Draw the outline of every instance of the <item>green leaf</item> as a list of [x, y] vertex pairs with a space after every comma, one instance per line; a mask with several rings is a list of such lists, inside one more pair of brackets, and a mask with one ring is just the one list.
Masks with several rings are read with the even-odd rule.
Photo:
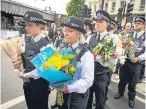
[[110, 69], [114, 72], [116, 68], [117, 67], [113, 65], [110, 65], [109, 67], [108, 65], [109, 69]]

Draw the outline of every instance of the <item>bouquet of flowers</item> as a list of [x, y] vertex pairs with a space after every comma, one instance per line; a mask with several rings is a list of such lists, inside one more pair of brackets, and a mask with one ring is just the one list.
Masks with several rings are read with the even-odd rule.
[[55, 52], [53, 56], [49, 59], [43, 63], [43, 69], [46, 70], [50, 67], [52, 66], [59, 70], [60, 70], [66, 73], [67, 74], [72, 75], [70, 76], [74, 76], [75, 68], [72, 62], [71, 63], [71, 59], [75, 58], [75, 55], [70, 54], [62, 55], [58, 52], [60, 51], [56, 52]]
[[75, 55], [73, 55], [71, 50], [54, 51], [51, 47], [47, 47], [49, 48], [46, 48], [42, 51], [33, 59], [30, 61], [33, 63], [37, 70], [38, 75], [41, 77], [42, 77], [48, 81], [49, 81], [51, 86], [54, 87], [62, 87], [66, 81], [71, 80], [72, 80], [73, 75], [74, 76], [76, 64], [75, 57]]
[[21, 55], [21, 48], [20, 44], [21, 46], [21, 41], [20, 37], [16, 37], [18, 38], [14, 38], [9, 40], [2, 40], [1, 47], [4, 52], [5, 52], [8, 57], [12, 59], [13, 64], [17, 64], [18, 65], [14, 68], [19, 69], [21, 64], [22, 64]]
[[121, 39], [122, 41], [122, 46], [125, 50], [125, 52], [130, 60], [132, 61], [135, 57], [134, 50], [134, 45], [133, 47], [134, 43], [131, 39], [132, 38], [126, 37]]
[[103, 41], [103, 43], [96, 44], [98, 45], [94, 48], [93, 49], [94, 56], [100, 55], [101, 57], [102, 62], [105, 63], [107, 62], [111, 64], [108, 66], [113, 72], [115, 68], [115, 64], [113, 60], [115, 59], [115, 54], [114, 53], [116, 49], [116, 46], [113, 41], [110, 37], [111, 36], [106, 36]]
[[[75, 70], [76, 64], [77, 64], [75, 59], [75, 55], [73, 55], [71, 50], [67, 50], [57, 51], [55, 52], [51, 47], [47, 47], [49, 48], [46, 48], [37, 55], [32, 61], [32, 62], [35, 66], [37, 68], [37, 72], [40, 77], [42, 77], [48, 81], [49, 81], [51, 86], [54, 87], [60, 87], [64, 86], [65, 82], [69, 80], [72, 80], [73, 77], [76, 69]], [[60, 106], [64, 102], [63, 97], [63, 92], [58, 92], [57, 95], [57, 102]]]
[[[24, 44], [25, 46], [24, 41], [25, 43], [24, 38], [25, 37], [17, 37], [7, 40], [4, 39], [0, 41], [2, 41], [1, 43], [1, 47], [2, 49], [6, 54], [10, 59], [11, 57], [12, 63], [15, 69], [20, 70], [18, 71], [22, 72], [24, 71], [21, 55], [21, 53], [24, 52], [24, 47], [25, 49]], [[27, 82], [30, 80], [26, 78], [26, 79], [23, 80], [26, 82]]]

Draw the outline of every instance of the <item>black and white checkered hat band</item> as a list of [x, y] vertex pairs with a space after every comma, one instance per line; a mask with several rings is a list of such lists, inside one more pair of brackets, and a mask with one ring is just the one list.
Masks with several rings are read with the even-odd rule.
[[96, 18], [96, 19], [100, 19], [98, 20], [102, 19], [105, 20], [109, 22], [109, 21], [108, 17], [107, 17], [100, 13], [97, 13]]
[[76, 27], [80, 27], [78, 24], [72, 23], [71, 22], [71, 26]]
[[70, 25], [71, 26], [76, 27], [80, 27], [78, 24], [71, 22], [66, 21], [65, 23]]
[[143, 19], [139, 18], [135, 18], [135, 21], [133, 22], [142, 21], [140, 22], [145, 22]]
[[35, 21], [33, 22], [38, 21], [44, 22], [44, 20], [39, 18], [33, 17], [28, 18], [31, 20], [29, 21]]

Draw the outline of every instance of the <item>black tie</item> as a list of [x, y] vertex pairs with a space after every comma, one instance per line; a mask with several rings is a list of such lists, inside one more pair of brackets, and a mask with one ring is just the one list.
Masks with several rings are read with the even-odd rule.
[[135, 39], [137, 39], [137, 32], [135, 35]]
[[68, 45], [68, 48], [73, 51], [72, 45]]
[[100, 41], [100, 34], [98, 34], [96, 39], [99, 41]]

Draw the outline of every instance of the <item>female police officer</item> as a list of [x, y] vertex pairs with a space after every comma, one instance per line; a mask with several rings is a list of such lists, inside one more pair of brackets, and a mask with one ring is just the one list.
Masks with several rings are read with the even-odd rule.
[[[24, 68], [24, 73], [35, 72], [37, 71], [30, 61], [31, 59], [37, 55], [44, 46], [52, 46], [52, 41], [47, 37], [46, 37], [42, 34], [42, 30], [43, 30], [46, 23], [43, 19], [43, 16], [37, 12], [29, 11], [25, 13], [24, 17], [24, 21], [26, 26], [26, 30], [28, 34], [24, 38], [23, 37], [24, 41], [22, 45], [22, 49], [23, 53], [22, 52], [22, 57], [23, 63], [22, 61]], [[48, 109], [48, 101], [49, 89], [48, 91], [49, 86], [48, 82], [42, 78], [38, 77], [36, 78], [29, 78], [29, 80], [25, 81], [23, 87], [26, 101], [28, 109]], [[20, 78], [22, 78], [25, 80], [22, 74], [20, 74]], [[14, 67], [16, 66], [15, 64]]]
[[87, 31], [85, 31], [83, 26], [84, 26], [82, 21], [79, 19], [75, 17], [69, 17], [69, 19], [65, 22], [60, 25], [63, 26], [64, 32], [64, 36], [66, 41], [71, 47], [74, 53], [76, 54], [78, 63], [76, 67], [76, 71], [72, 82], [71, 83], [67, 83], [66, 86], [57, 89], [58, 91], [62, 91], [66, 93], [68, 92], [70, 94], [69, 99], [69, 109], [86, 109], [86, 107], [89, 95], [89, 87], [92, 85], [94, 77], [94, 58], [92, 53], [83, 45], [85, 42], [85, 40], [83, 34]]

